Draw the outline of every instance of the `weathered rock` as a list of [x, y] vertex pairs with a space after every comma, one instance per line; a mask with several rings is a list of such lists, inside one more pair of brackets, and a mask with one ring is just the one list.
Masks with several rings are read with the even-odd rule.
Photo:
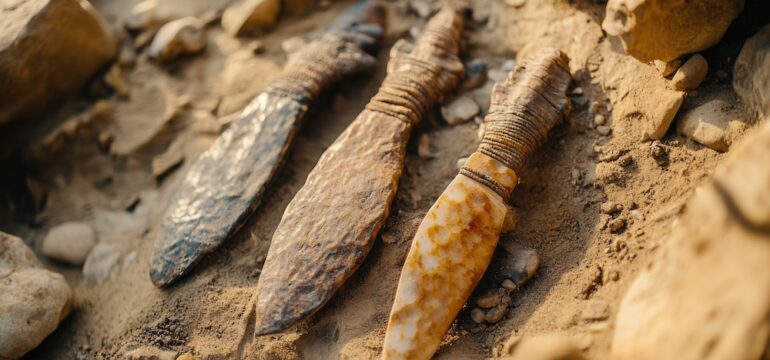
[[643, 62], [649, 62], [653, 60], [672, 61], [685, 54], [697, 52], [713, 46], [720, 40], [730, 24], [743, 8], [744, 0], [705, 0], [694, 3], [686, 1], [652, 0], [610, 0], [607, 4], [606, 15], [601, 27], [609, 34], [619, 36], [623, 43], [626, 52]]
[[700, 54], [695, 54], [688, 59], [676, 72], [671, 83], [676, 90], [692, 90], [697, 89], [705, 78], [708, 72], [708, 64], [706, 59]]
[[623, 210], [623, 205], [615, 201], [608, 201], [602, 204], [601, 203], [600, 209], [602, 213], [607, 214], [613, 214], [617, 212], [619, 212]]
[[732, 106], [721, 100], [713, 100], [702, 105], [684, 114], [678, 123], [677, 129], [679, 133], [686, 136], [696, 142], [718, 151], [723, 152], [728, 150], [737, 133], [741, 132], [746, 126], [741, 120], [737, 111]]
[[26, 1], [2, 0], [0, 4], [0, 18], [4, 19], [0, 35], [0, 78], [2, 82], [0, 89], [0, 124], [19, 118], [33, 117], [81, 89], [101, 66], [115, 55], [117, 48], [117, 43], [107, 24], [88, 2], [77, 0], [30, 0]]
[[498, 305], [502, 300], [502, 293], [495, 291], [487, 294], [481, 297], [476, 300], [476, 305], [482, 308], [491, 308]]
[[576, 339], [566, 335], [556, 334], [533, 337], [521, 337], [514, 335], [506, 341], [500, 355], [503, 355], [506, 359], [517, 360], [586, 360], [580, 350], [580, 342]]
[[596, 130], [600, 135], [607, 136], [611, 133], [612, 129], [611, 127], [603, 125], [601, 125], [596, 127]]
[[664, 136], [677, 113], [687, 93], [671, 89], [669, 85], [669, 81], [664, 78], [653, 68], [626, 56], [610, 52], [599, 70], [601, 83], [611, 101], [613, 119], [621, 119], [628, 123], [640, 123], [640, 127], [642, 138], [657, 140]]
[[108, 280], [119, 266], [121, 254], [115, 246], [105, 243], [98, 243], [91, 251], [85, 261], [83, 268], [83, 273], [84, 277], [88, 282], [98, 284]]
[[487, 80], [487, 69], [486, 62], [482, 59], [476, 59], [472, 60], [465, 64], [465, 68], [463, 86], [464, 89], [472, 89], [477, 88], [483, 85]]
[[733, 86], [736, 92], [751, 110], [764, 116], [765, 118], [770, 117], [770, 25], [767, 25], [751, 38], [746, 41], [735, 63], [733, 78]]
[[770, 261], [770, 187], [770, 167], [764, 165], [770, 155], [770, 124], [766, 123], [734, 147], [715, 172], [711, 181], [697, 190], [689, 201], [668, 238], [661, 241], [662, 245], [650, 266], [644, 268], [630, 287], [619, 307], [612, 346], [612, 358], [621, 359], [757, 359], [762, 357], [766, 349], [770, 322], [770, 272], [763, 271]]
[[675, 73], [679, 68], [682, 64], [682, 59], [676, 59], [671, 61], [665, 62], [667, 61], [655, 60], [654, 62], [655, 68], [660, 72], [663, 77], [667, 77]]
[[266, 30], [272, 27], [277, 20], [280, 9], [280, 0], [243, 0], [227, 7], [223, 13], [221, 23], [226, 32], [234, 36], [246, 36], [255, 34]]
[[484, 323], [486, 320], [486, 315], [482, 309], [478, 308], [473, 308], [475, 309], [472, 309], [470, 314], [471, 318], [475, 323], [480, 324]]
[[60, 321], [68, 315], [72, 307], [72, 292], [64, 278], [59, 274], [43, 269], [33, 253], [20, 238], [0, 232], [0, 359], [17, 359], [36, 347], [52, 332], [56, 329]]
[[480, 110], [478, 104], [469, 97], [465, 96], [459, 96], [446, 105], [442, 106], [441, 111], [443, 118], [452, 126], [462, 124], [468, 121], [478, 114]]
[[168, 350], [164, 350], [151, 346], [140, 346], [124, 352], [122, 356], [124, 358], [127, 360], [176, 360], [177, 351]]
[[488, 311], [485, 316], [485, 320], [489, 323], [493, 324], [499, 322], [505, 315], [507, 311], [507, 306], [498, 305]]
[[205, 30], [201, 21], [194, 17], [187, 17], [172, 21], [162, 26], [155, 36], [148, 50], [149, 55], [160, 62], [168, 62], [177, 58], [183, 55], [192, 55], [200, 52], [205, 48], [206, 42], [206, 35]]
[[502, 243], [501, 245], [509, 255], [503, 260], [502, 267], [502, 272], [506, 275], [519, 287], [534, 276], [540, 263], [539, 257], [536, 251], [531, 248], [514, 241], [509, 240]]
[[425, 133], [420, 135], [418, 142], [418, 156], [423, 159], [427, 159], [432, 157], [432, 153], [430, 147], [430, 139], [429, 134]]
[[605, 320], [610, 316], [610, 312], [609, 305], [606, 301], [600, 300], [591, 300], [584, 306], [581, 312], [580, 317], [581, 321], [589, 322]]
[[625, 227], [626, 225], [626, 221], [625, 219], [621, 217], [621, 218], [614, 219], [610, 221], [609, 220], [608, 227], [611, 233], [618, 233], [622, 231]]
[[47, 257], [74, 265], [82, 265], [90, 251], [96, 244], [96, 236], [93, 230], [88, 224], [75, 222], [71, 222], [61, 224], [51, 229], [43, 241], [42, 246], [42, 253]]

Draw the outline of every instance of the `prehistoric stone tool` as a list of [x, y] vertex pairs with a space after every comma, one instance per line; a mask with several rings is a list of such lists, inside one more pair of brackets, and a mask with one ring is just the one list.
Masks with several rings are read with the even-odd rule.
[[385, 359], [429, 359], [437, 349], [443, 337], [486, 269], [496, 246], [507, 209], [505, 204], [517, 183], [517, 173], [521, 170], [526, 158], [544, 141], [550, 129], [561, 120], [569, 104], [565, 92], [571, 80], [567, 56], [558, 50], [546, 49], [509, 75], [508, 79], [494, 87], [489, 111], [486, 117], [486, 131], [478, 150], [470, 156], [458, 175], [451, 183], [428, 212], [418, 229], [403, 267], [387, 330], [383, 352]]
[[291, 56], [282, 74], [246, 107], [239, 118], [193, 164], [172, 201], [164, 217], [151, 265], [150, 276], [156, 286], [164, 288], [189, 271], [203, 256], [217, 248], [240, 227], [259, 204], [266, 186], [276, 174], [310, 104], [326, 88], [348, 75], [372, 68], [376, 60], [362, 49], [372, 50], [383, 34], [384, 10], [381, 6], [364, 2], [355, 5], [344, 13], [322, 36]]
[[328, 149], [322, 156], [305, 183], [288, 206], [275, 232], [257, 287], [256, 324], [255, 333], [259, 335], [282, 331], [322, 307], [363, 262], [386, 219], [402, 171], [407, 142], [413, 127], [430, 111], [435, 103], [458, 85], [464, 69], [458, 57], [460, 37], [464, 26], [463, 9], [459, 6], [447, 6], [432, 18], [415, 44], [398, 42], [392, 50], [387, 74], [378, 92], [367, 105], [365, 109]]

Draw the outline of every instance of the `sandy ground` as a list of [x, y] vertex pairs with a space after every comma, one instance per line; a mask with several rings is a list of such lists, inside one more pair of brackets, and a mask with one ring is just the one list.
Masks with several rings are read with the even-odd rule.
[[[55, 149], [30, 139], [38, 154], [27, 171], [48, 191], [46, 205], [37, 215], [4, 220], [2, 226], [37, 248], [49, 228], [64, 221], [86, 221], [96, 228], [100, 242], [112, 243], [122, 252], [121, 264], [110, 280], [100, 284], [85, 282], [80, 270], [48, 262], [49, 267], [64, 274], [75, 292], [75, 311], [27, 359], [121, 358], [125, 351], [144, 346], [195, 354], [196, 358], [294, 359], [377, 358], [381, 350], [387, 319], [402, 264], [420, 219], [457, 172], [456, 159], [469, 155], [478, 144], [478, 124], [472, 122], [451, 128], [436, 116], [425, 120], [413, 136], [399, 190], [387, 223], [364, 264], [325, 308], [294, 330], [280, 335], [253, 338], [248, 331], [255, 286], [273, 233], [288, 202], [299, 189], [318, 158], [363, 108], [382, 80], [389, 46], [425, 21], [413, 15], [404, 15], [405, 1], [387, 2], [389, 18], [385, 44], [380, 52], [377, 71], [341, 83], [320, 100], [301, 131], [283, 169], [253, 217], [226, 246], [205, 259], [192, 274], [168, 290], [154, 289], [147, 274], [159, 220], [172, 193], [197, 155], [209, 145], [227, 122], [275, 76], [287, 58], [280, 47], [284, 39], [323, 27], [347, 4], [341, 2], [307, 16], [282, 19], [274, 31], [259, 38], [266, 50], [258, 56], [251, 52], [252, 39], [233, 40], [215, 24], [208, 28], [208, 45], [204, 54], [161, 68], [140, 54], [135, 66], [122, 69], [131, 97], [111, 100], [115, 107], [113, 115], [83, 128]], [[484, 58], [490, 68], [498, 67], [505, 59], [522, 59], [540, 47], [557, 46], [570, 55], [575, 86], [584, 89], [583, 102], [528, 163], [510, 202], [520, 217], [516, 230], [503, 236], [501, 242], [516, 241], [537, 249], [542, 262], [536, 276], [516, 294], [505, 320], [493, 325], [475, 325], [465, 309], [445, 338], [436, 358], [489, 358], [511, 334], [569, 333], [586, 339], [588, 358], [607, 358], [616, 308], [636, 272], [648, 263], [681, 206], [695, 186], [703, 182], [723, 155], [690, 142], [670, 131], [661, 143], [669, 151], [669, 163], [662, 167], [650, 154], [651, 143], [641, 141], [642, 122], [637, 118], [614, 115], [626, 97], [651, 95], [626, 92], [607, 75], [614, 71], [626, 71], [627, 82], [645, 82], [658, 74], [650, 67], [618, 54], [600, 29], [604, 6], [590, 1], [530, 1], [518, 9], [495, 0], [477, 0], [473, 5], [478, 20], [469, 26], [464, 59]], [[684, 110], [716, 97], [736, 103], [729, 82], [710, 78], [685, 101]], [[160, 182], [151, 175], [150, 160], [170, 148], [185, 155], [183, 164]], [[94, 98], [78, 98], [34, 128], [36, 134], [47, 133], [74, 113], [93, 106]], [[626, 229], [614, 235], [605, 226], [610, 217], [600, 213], [600, 205], [609, 199], [623, 204]], [[592, 300], [607, 301], [611, 315], [607, 321], [587, 323], [580, 320], [581, 310]], [[117, 25], [133, 3], [102, 0], [93, 4]], [[607, 137], [596, 132], [588, 106], [593, 101], [608, 118], [613, 132]], [[475, 294], [494, 289], [500, 250]], [[423, 133], [428, 134], [434, 158], [424, 159], [416, 155], [416, 139]], [[98, 135], [107, 129], [115, 135], [112, 153], [98, 145]], [[629, 154], [633, 161], [626, 167], [618, 166], [616, 158]], [[607, 274], [618, 272], [616, 282]]]

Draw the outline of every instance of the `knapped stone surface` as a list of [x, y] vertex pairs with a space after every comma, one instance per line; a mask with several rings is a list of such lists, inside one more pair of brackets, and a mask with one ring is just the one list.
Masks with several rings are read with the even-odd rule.
[[728, 150], [733, 140], [737, 134], [746, 128], [746, 126], [733, 106], [721, 100], [713, 100], [685, 113], [678, 122], [677, 130], [681, 134], [694, 141], [717, 151], [724, 152]]
[[221, 23], [226, 32], [234, 36], [245, 36], [252, 35], [271, 28], [277, 20], [281, 6], [280, 0], [241, 0], [227, 7], [223, 13]]
[[766, 349], [770, 322], [770, 272], [764, 271], [770, 260], [770, 167], [764, 165], [770, 155], [770, 124], [765, 124], [734, 147], [708, 183], [696, 190], [669, 236], [650, 265], [639, 274], [620, 304], [612, 347], [612, 358], [623, 359], [757, 359], [762, 357]]
[[70, 312], [73, 302], [71, 289], [62, 275], [43, 269], [34, 254], [21, 239], [0, 231], [0, 359], [16, 359], [38, 346], [58, 325]]
[[148, 51], [149, 55], [162, 63], [171, 61], [183, 55], [191, 55], [201, 52], [205, 48], [206, 42], [206, 33], [202, 22], [194, 17], [186, 17], [167, 23], [160, 28], [153, 39]]
[[0, 28], [0, 78], [3, 84], [0, 88], [0, 124], [19, 118], [31, 118], [77, 92], [84, 86], [101, 66], [113, 57], [117, 49], [117, 42], [106, 23], [86, 0], [1, 0], [0, 5], [0, 18], [4, 20]]
[[746, 41], [735, 63], [733, 77], [733, 86], [736, 92], [750, 109], [766, 118], [770, 117], [770, 25], [766, 26], [755, 35]]
[[730, 24], [743, 8], [744, 0], [703, 0], [694, 2], [679, 0], [610, 0], [607, 4], [606, 15], [601, 27], [610, 35], [619, 36], [624, 46], [626, 53], [645, 63], [653, 60], [672, 61], [685, 54], [697, 52], [715, 45], [722, 37]]
[[91, 250], [96, 244], [96, 236], [93, 229], [87, 224], [76, 222], [71, 222], [58, 225], [51, 229], [44, 239], [42, 245], [42, 253], [46, 256], [55, 260], [62, 261], [75, 266], [82, 265]]

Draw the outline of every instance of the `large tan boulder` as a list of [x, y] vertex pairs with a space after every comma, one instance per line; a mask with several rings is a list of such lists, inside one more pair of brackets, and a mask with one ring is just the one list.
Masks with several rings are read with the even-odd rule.
[[652, 264], [643, 270], [628, 290], [619, 308], [612, 347], [613, 359], [735, 359], [761, 359], [770, 338], [770, 260], [770, 167], [767, 162], [770, 152], [770, 122], [736, 145], [715, 173], [711, 181], [697, 190], [686, 206]]
[[643, 62], [649, 62], [653, 60], [672, 61], [685, 54], [697, 52], [715, 45], [722, 37], [730, 24], [743, 8], [744, 0], [608, 0], [606, 14], [602, 27], [608, 34], [620, 37], [626, 52]]
[[257, 34], [270, 28], [276, 23], [281, 8], [281, 4], [280, 0], [241, 0], [227, 7], [222, 15], [221, 24], [224, 30], [233, 36], [247, 36]]
[[49, 107], [82, 88], [95, 72], [114, 56], [117, 48], [116, 39], [105, 22], [86, 0], [0, 0], [0, 85], [0, 124], [19, 118], [27, 118], [39, 115]]
[[770, 117], [770, 25], [767, 25], [754, 36], [746, 41], [736, 61], [734, 69], [733, 85], [736, 92], [749, 108], [749, 109], [766, 117]]
[[43, 269], [34, 254], [21, 239], [5, 233], [0, 232], [0, 360], [17, 359], [36, 347], [52, 332], [56, 329], [61, 320], [69, 314], [72, 306], [72, 292], [62, 275]]

